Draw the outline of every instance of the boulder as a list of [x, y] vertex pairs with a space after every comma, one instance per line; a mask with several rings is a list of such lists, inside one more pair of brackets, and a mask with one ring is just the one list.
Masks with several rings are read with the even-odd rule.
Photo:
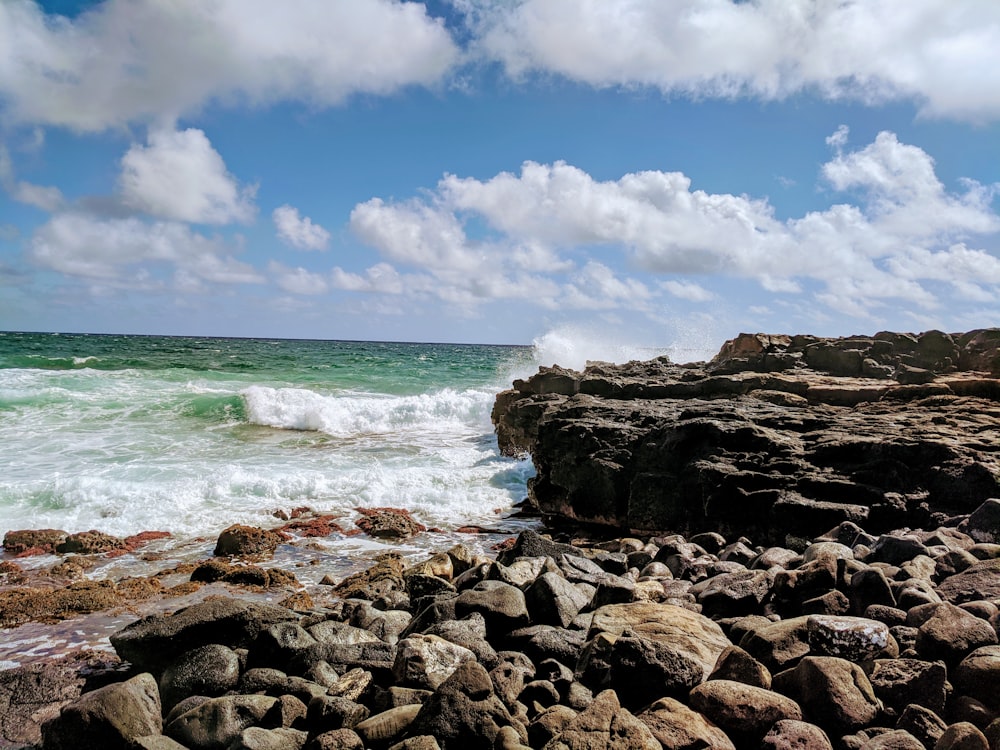
[[589, 603], [591, 598], [580, 588], [567, 580], [564, 576], [552, 572], [540, 575], [524, 592], [526, 603], [532, 622], [567, 627], [584, 607]]
[[498, 581], [485, 580], [460, 593], [455, 601], [455, 612], [460, 619], [476, 612], [482, 615], [491, 634], [505, 633], [528, 624], [530, 620], [524, 593], [514, 586]]
[[721, 679], [735, 681], [765, 689], [771, 689], [772, 676], [769, 670], [762, 664], [741, 648], [737, 646], [729, 646], [721, 653], [714, 668], [707, 678], [708, 680]]
[[544, 750], [587, 750], [600, 747], [609, 750], [661, 750], [661, 744], [648, 726], [620, 705], [614, 691], [606, 690], [596, 696], [590, 706], [567, 723], [561, 733], [545, 744]]
[[949, 726], [934, 745], [934, 750], [990, 750], [988, 741], [983, 733], [974, 725], [968, 722], [959, 722]]
[[[508, 709], [496, 695], [489, 675], [483, 667], [474, 661], [462, 663], [437, 689], [424, 703], [410, 727], [409, 734], [414, 735], [430, 735], [436, 738], [442, 750], [466, 748], [470, 750], [492, 750], [494, 740], [501, 726], [511, 725], [513, 719]], [[522, 740], [527, 740], [526, 731]]]
[[220, 644], [210, 644], [187, 651], [168, 666], [160, 677], [159, 684], [161, 697], [164, 708], [168, 710], [181, 700], [191, 695], [218, 696], [234, 687], [240, 677], [240, 665], [239, 658], [233, 650]]
[[989, 623], [958, 607], [947, 603], [942, 603], [934, 608], [930, 617], [919, 627], [916, 642], [916, 649], [921, 658], [932, 660], [940, 659], [950, 666], [956, 665], [971, 652], [980, 647], [998, 644], [997, 631]]
[[143, 673], [124, 682], [111, 684], [84, 694], [63, 708], [59, 715], [41, 726], [43, 750], [76, 750], [82, 746], [112, 750], [129, 750], [136, 738], [161, 733], [162, 726], [160, 698], [155, 679], [149, 673]]
[[[162, 732], [191, 750], [221, 750], [228, 747], [249, 726], [261, 726], [265, 718], [278, 703], [277, 698], [261, 695], [228, 695], [207, 700], [170, 721]], [[269, 726], [263, 728], [276, 728], [276, 722]]]
[[399, 642], [397, 646], [395, 660], [392, 671], [396, 684], [403, 686], [434, 690], [442, 683], [464, 662], [477, 661], [476, 655], [470, 650], [435, 635], [425, 635], [415, 634]]
[[372, 537], [400, 540], [409, 538], [416, 534], [426, 530], [426, 526], [415, 521], [407, 510], [394, 508], [360, 508], [355, 508], [362, 515], [355, 523], [364, 532]]
[[111, 644], [122, 659], [131, 662], [135, 667], [159, 674], [183, 653], [196, 647], [213, 643], [227, 646], [234, 649], [247, 647], [261, 632], [274, 623], [290, 621], [297, 617], [294, 613], [284, 608], [231, 598], [220, 598], [207, 600], [182, 609], [171, 615], [151, 615], [130, 624], [110, 637]]
[[5, 533], [3, 541], [4, 550], [9, 554], [21, 556], [26, 556], [30, 554], [50, 554], [55, 553], [57, 547], [64, 542], [68, 535], [65, 531], [53, 529], [31, 529], [27, 530], [12, 530]]
[[796, 700], [809, 719], [828, 732], [838, 737], [868, 726], [879, 714], [883, 706], [876, 696], [868, 678], [858, 665], [836, 657], [806, 656], [795, 667], [775, 675], [772, 684], [775, 690]]
[[680, 698], [686, 696], [691, 689], [705, 679], [705, 665], [688, 651], [674, 646], [664, 641], [624, 635], [617, 638], [613, 644], [608, 658], [610, 686], [616, 693], [623, 706], [633, 709], [647, 705], [651, 698], [662, 696]]
[[1000, 685], [1000, 646], [992, 645], [978, 648], [965, 657], [954, 670], [951, 678], [955, 688], [959, 693], [977, 699], [996, 711], [1000, 711], [1000, 694], [997, 690], [997, 685]]
[[722, 729], [737, 746], [757, 746], [775, 723], [783, 719], [802, 720], [802, 711], [794, 700], [772, 691], [726, 680], [712, 680], [695, 687], [690, 694], [690, 706]]
[[723, 731], [706, 719], [703, 715], [692, 710], [683, 703], [671, 698], [661, 698], [652, 704], [636, 717], [650, 729], [663, 748], [674, 750], [699, 750], [703, 748], [711, 748], [715, 750], [735, 750], [733, 743]]
[[941, 581], [937, 588], [938, 592], [943, 599], [953, 604], [960, 604], [971, 601], [1000, 599], [1000, 557], [978, 561], [962, 571], [948, 577]]
[[228, 556], [258, 558], [269, 558], [280, 544], [284, 543], [288, 539], [284, 534], [256, 527], [234, 524], [220, 533], [214, 552], [215, 556]]
[[883, 623], [865, 618], [843, 616], [817, 615], [808, 617], [806, 624], [806, 629], [810, 650], [813, 654], [838, 657], [855, 662], [867, 661], [874, 658], [886, 649], [890, 640], [889, 628]]
[[943, 712], [948, 693], [948, 675], [944, 663], [939, 661], [930, 662], [916, 659], [901, 658], [876, 660], [869, 676], [874, 693], [885, 706], [901, 712], [909, 705], [915, 704], [939, 714]]
[[815, 725], [807, 722], [788, 719], [784, 719], [776, 722], [763, 738], [759, 750], [833, 750], [833, 746], [825, 732]]

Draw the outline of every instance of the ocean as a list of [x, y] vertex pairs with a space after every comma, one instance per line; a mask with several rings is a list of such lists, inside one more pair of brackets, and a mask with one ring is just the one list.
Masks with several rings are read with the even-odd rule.
[[[280, 548], [274, 563], [294, 569], [303, 585], [316, 584], [323, 575], [343, 576], [364, 566], [379, 552], [396, 548], [415, 559], [461, 541], [481, 549], [536, 522], [511, 518], [512, 507], [525, 497], [532, 462], [500, 456], [489, 415], [496, 393], [543, 365], [583, 366], [585, 358], [624, 360], [655, 357], [668, 351], [582, 344], [577, 336], [552, 332], [529, 346], [511, 346], [0, 332], [0, 536], [11, 529], [58, 528], [71, 533], [93, 529], [124, 537], [148, 530], [171, 533], [134, 554], [108, 560], [87, 571], [90, 578], [148, 575], [173, 564], [210, 557], [218, 533], [233, 523], [272, 527], [281, 523], [276, 516], [304, 506], [318, 513], [339, 515], [345, 530], [353, 527], [357, 507], [394, 507], [409, 510], [416, 520], [433, 529], [400, 545], [340, 534]], [[0, 658], [17, 661], [35, 644], [43, 651], [59, 640], [58, 634], [27, 626], [19, 635], [10, 633]], [[72, 623], [63, 635], [64, 646], [89, 643], [94, 639]], [[22, 567], [51, 567], [57, 557], [18, 559]], [[467, 525], [491, 528], [495, 534], [475, 535], [455, 531]], [[105, 631], [122, 623], [113, 619], [99, 624]]]

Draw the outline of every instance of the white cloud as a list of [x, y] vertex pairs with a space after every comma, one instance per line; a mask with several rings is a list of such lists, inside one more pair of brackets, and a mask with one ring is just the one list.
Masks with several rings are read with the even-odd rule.
[[[857, 204], [841, 203], [788, 220], [777, 220], [769, 202], [744, 195], [716, 194], [691, 189], [691, 179], [680, 173], [646, 171], [600, 182], [573, 165], [525, 163], [520, 174], [502, 173], [486, 180], [446, 175], [426, 198], [393, 204], [375, 198], [354, 208], [351, 226], [360, 238], [392, 260], [432, 275], [439, 285], [438, 295], [472, 303], [479, 298], [512, 298], [513, 268], [527, 278], [523, 282], [538, 290], [545, 284], [556, 287], [545, 299], [570, 306], [633, 309], [651, 314], [656, 307], [653, 291], [597, 260], [597, 254], [625, 254], [625, 260], [656, 274], [742, 277], [756, 280], [765, 290], [778, 294], [815, 293], [818, 300], [842, 312], [866, 317], [889, 300], [930, 310], [941, 303], [932, 282], [943, 282], [983, 296], [1000, 275], [1000, 262], [993, 252], [965, 245], [971, 238], [995, 236], [1000, 230], [1000, 219], [991, 206], [998, 187], [966, 181], [960, 191], [948, 191], [936, 176], [932, 158], [920, 148], [900, 143], [893, 133], [883, 132], [869, 145], [845, 154], [843, 137], [835, 135], [831, 141], [838, 153], [820, 171], [832, 188], [858, 198]], [[657, 289], [687, 301], [707, 301], [713, 290], [688, 280], [664, 280]], [[545, 262], [519, 268], [509, 261], [526, 247]], [[582, 270], [574, 272], [573, 256], [591, 257]], [[473, 226], [487, 229], [482, 237], [471, 236]]]
[[196, 223], [221, 224], [252, 221], [256, 211], [253, 201], [256, 186], [242, 187], [227, 170], [222, 158], [202, 130], [191, 128], [182, 131], [154, 130], [149, 133], [147, 146], [134, 144], [122, 158], [119, 185], [123, 202], [130, 207], [156, 217]]
[[277, 232], [277, 236], [283, 241], [294, 247], [305, 250], [326, 250], [331, 235], [326, 229], [319, 225], [313, 223], [309, 217], [300, 217], [298, 210], [287, 204], [273, 210], [272, 216]]
[[276, 285], [287, 292], [299, 295], [317, 295], [326, 293], [330, 287], [324, 276], [308, 271], [301, 267], [289, 268], [275, 261], [271, 261], [268, 265], [268, 271]]
[[171, 0], [105, 0], [73, 19], [46, 14], [34, 0], [0, 1], [0, 94], [13, 120], [96, 131], [137, 120], [172, 119], [214, 100], [263, 104], [292, 100], [319, 107], [337, 104], [355, 92], [386, 94], [411, 84], [435, 85], [458, 58], [458, 50], [442, 23], [429, 17], [423, 4], [390, 0], [353, 0], [349, 2], [298, 0], [292, 4], [258, 0]]
[[62, 193], [58, 188], [49, 186], [41, 186], [16, 179], [15, 173], [9, 152], [4, 144], [0, 144], [0, 187], [9, 194], [12, 199], [25, 204], [34, 206], [50, 213], [59, 209], [65, 202]]
[[135, 277], [136, 272], [147, 277], [150, 269], [162, 265], [174, 268], [181, 278], [224, 284], [263, 283], [263, 278], [253, 267], [236, 259], [221, 240], [205, 237], [176, 222], [161, 222], [147, 223], [136, 218], [104, 220], [78, 213], [61, 213], [36, 230], [30, 242], [30, 258], [40, 265], [65, 274], [98, 281], [121, 281]]
[[662, 283], [663, 288], [672, 296], [694, 302], [706, 302], [715, 298], [715, 294], [696, 283], [688, 281], [668, 280]]
[[632, 0], [626, 3], [597, 0], [452, 0], [466, 10], [483, 55], [501, 61], [511, 75], [519, 77], [533, 71], [556, 74], [594, 86], [644, 86], [696, 96], [751, 96], [775, 100], [801, 91], [816, 91], [826, 97], [876, 102], [905, 98], [915, 100], [927, 114], [974, 120], [1000, 118], [1000, 5], [992, 0], [854, 0], [850, 2], [818, 2], [814, 0], [673, 0]]

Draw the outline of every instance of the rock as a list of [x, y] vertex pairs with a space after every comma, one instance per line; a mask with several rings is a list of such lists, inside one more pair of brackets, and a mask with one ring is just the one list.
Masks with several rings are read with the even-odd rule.
[[729, 646], [721, 653], [712, 672], [708, 675], [707, 680], [719, 679], [730, 680], [765, 689], [771, 689], [772, 675], [766, 667], [738, 646]]
[[590, 602], [590, 598], [578, 586], [571, 583], [562, 576], [555, 573], [543, 573], [524, 592], [525, 600], [532, 622], [567, 627], [584, 607]]
[[470, 650], [434, 635], [423, 635], [415, 634], [399, 642], [393, 667], [393, 677], [398, 685], [434, 690], [442, 683], [464, 662], [477, 660], [476, 655]]
[[794, 700], [772, 691], [726, 680], [712, 680], [695, 687], [690, 694], [690, 706], [722, 729], [737, 746], [757, 746], [768, 731], [776, 722], [783, 719], [802, 720], [802, 711]]
[[992, 645], [978, 648], [965, 657], [953, 672], [952, 681], [957, 691], [981, 701], [994, 710], [1000, 710], [1000, 696], [995, 688], [1000, 682], [1000, 646]]
[[274, 697], [258, 695], [231, 695], [209, 699], [172, 720], [164, 728], [163, 733], [192, 750], [214, 750], [228, 747], [248, 727], [260, 724], [265, 717], [279, 702]]
[[[476, 662], [464, 662], [451, 674], [425, 702], [410, 727], [410, 735], [430, 735], [436, 738], [442, 749], [459, 748], [490, 750], [500, 727], [512, 724], [511, 714], [494, 692], [492, 681], [484, 668]], [[523, 740], [527, 740], [526, 732]]]
[[948, 691], [947, 672], [944, 663], [939, 661], [931, 662], [914, 659], [876, 659], [870, 675], [870, 681], [876, 696], [887, 706], [901, 712], [910, 704], [916, 704], [938, 714], [943, 712]]
[[784, 719], [776, 722], [763, 738], [760, 746], [761, 750], [833, 750], [833, 746], [825, 732], [813, 724], [807, 722], [788, 719]]
[[613, 643], [609, 657], [609, 669], [610, 687], [615, 690], [622, 705], [628, 708], [635, 708], [647, 705], [651, 696], [684, 697], [696, 685], [705, 679], [704, 665], [683, 648], [677, 648], [664, 641], [622, 635]]
[[392, 508], [359, 508], [354, 509], [362, 515], [355, 523], [364, 532], [370, 536], [397, 540], [406, 539], [426, 530], [426, 526], [415, 521], [407, 510]]
[[362, 738], [366, 747], [385, 746], [400, 738], [413, 722], [422, 707], [420, 703], [395, 707], [370, 717], [360, 722], [354, 727], [354, 731]]
[[915, 737], [926, 747], [933, 748], [937, 741], [947, 728], [945, 723], [933, 710], [914, 704], [910, 704], [901, 712], [895, 728], [905, 730]]
[[697, 664], [701, 670], [703, 680], [712, 671], [719, 656], [725, 648], [732, 645], [719, 626], [704, 616], [674, 605], [645, 602], [637, 602], [628, 604], [607, 605], [594, 612], [588, 637], [592, 638], [600, 632], [618, 636], [627, 630], [638, 638], [663, 644], [682, 657], [685, 663]]
[[961, 529], [977, 542], [994, 543], [1000, 542], [1000, 498], [991, 498], [986, 500], [968, 516]]
[[984, 599], [1000, 599], [1000, 558], [981, 560], [973, 564], [964, 570], [945, 579], [938, 585], [937, 590], [941, 597], [952, 604], [957, 604]]
[[356, 598], [372, 601], [396, 591], [405, 591], [406, 587], [403, 575], [404, 566], [400, 553], [390, 552], [375, 557], [375, 564], [364, 571], [351, 575], [333, 588], [333, 594], [344, 599]]
[[226, 750], [301, 750], [309, 736], [306, 732], [289, 728], [280, 727], [275, 729], [266, 729], [258, 727], [251, 727], [244, 730]]
[[961, 722], [950, 725], [934, 745], [934, 750], [990, 750], [988, 742], [982, 732], [972, 724], [967, 722]]
[[275, 548], [287, 540], [286, 536], [280, 533], [256, 527], [234, 524], [220, 533], [214, 552], [215, 556], [229, 556], [267, 558], [274, 554]]
[[490, 633], [505, 633], [528, 624], [530, 620], [526, 604], [524, 593], [516, 587], [497, 581], [486, 580], [479, 583], [470, 589], [461, 592], [455, 601], [455, 613], [460, 618], [477, 612], [483, 616]]
[[671, 698], [660, 698], [637, 716], [651, 731], [662, 747], [674, 750], [698, 750], [702, 748], [711, 748], [715, 750], [735, 750], [735, 746], [725, 733], [699, 713], [693, 711], [682, 703]]
[[0, 591], [0, 628], [14, 627], [30, 621], [55, 622], [83, 614], [109, 609], [123, 604], [124, 600], [113, 581], [79, 580], [57, 589], [16, 588]]
[[505, 565], [509, 565], [519, 558], [548, 557], [558, 559], [564, 554], [580, 556], [581, 549], [568, 544], [557, 543], [533, 530], [527, 530], [520, 533], [516, 539], [514, 544], [510, 549], [502, 551], [497, 557], [497, 561]]
[[3, 541], [3, 546], [6, 552], [13, 555], [24, 556], [31, 554], [54, 554], [57, 546], [63, 543], [68, 535], [65, 531], [53, 529], [32, 529], [30, 530], [12, 530], [5, 533]]
[[230, 648], [217, 644], [209, 644], [194, 649], [183, 654], [166, 668], [159, 681], [162, 704], [168, 710], [181, 700], [191, 695], [218, 696], [234, 687], [240, 675], [240, 665], [238, 656]]
[[979, 647], [998, 644], [997, 631], [990, 624], [951, 604], [943, 603], [934, 608], [933, 615], [919, 627], [916, 642], [916, 649], [921, 658], [929, 660], [940, 659], [950, 666], [958, 664], [964, 657]]
[[320, 733], [340, 729], [352, 729], [371, 715], [369, 709], [363, 705], [344, 697], [325, 695], [318, 695], [311, 699], [307, 708], [307, 722], [312, 731]]
[[765, 570], [742, 570], [738, 572], [717, 575], [706, 581], [696, 594], [704, 615], [710, 617], [726, 617], [762, 613], [763, 603], [771, 591], [772, 576]]
[[96, 652], [81, 652], [56, 659], [28, 664], [0, 671], [0, 747], [19, 747], [23, 745], [35, 745], [41, 742], [41, 724], [57, 716], [63, 706], [78, 698], [88, 686], [87, 673], [100, 674], [114, 669], [118, 660]]
[[41, 728], [43, 750], [76, 750], [81, 747], [105, 748], [109, 750], [128, 750], [135, 738], [160, 733], [162, 728], [160, 699], [155, 679], [149, 673], [143, 673], [124, 682], [111, 684], [83, 695], [63, 708], [59, 716], [49, 720]]
[[874, 658], [888, 647], [890, 638], [889, 629], [884, 623], [863, 618], [825, 615], [808, 617], [806, 624], [808, 640], [811, 652], [817, 655], [833, 656], [856, 662], [866, 661]]
[[145, 669], [158, 674], [181, 654], [193, 648], [212, 643], [224, 645], [234, 649], [247, 647], [261, 632], [272, 624], [296, 619], [294, 613], [279, 607], [229, 598], [207, 600], [180, 610], [172, 615], [151, 615], [129, 625], [111, 636], [111, 643], [121, 658], [141, 669]]
[[774, 675], [772, 683], [775, 690], [796, 700], [811, 721], [835, 736], [841, 736], [865, 727], [877, 717], [882, 707], [867, 676], [859, 666], [840, 658], [819, 656], [807, 656], [802, 659], [795, 668]]
[[748, 632], [740, 641], [739, 645], [773, 673], [792, 666], [810, 652], [808, 637], [808, 616], [801, 616], [762, 625]]
[[547, 709], [534, 718], [528, 727], [529, 744], [533, 747], [542, 747], [549, 741], [560, 734], [563, 730], [576, 716], [578, 712], [566, 706], [558, 704]]
[[115, 550], [123, 550], [127, 548], [126, 540], [95, 530], [70, 534], [57, 546], [55, 551], [61, 554], [75, 553], [80, 554], [97, 554], [109, 552]]
[[567, 723], [562, 732], [544, 745], [544, 750], [587, 750], [600, 747], [609, 750], [661, 750], [661, 745], [648, 726], [621, 706], [614, 691], [606, 690], [596, 696], [590, 706]]
[[906, 730], [897, 730], [883, 733], [878, 735], [862, 745], [862, 750], [926, 750], [923, 743]]
[[313, 738], [306, 747], [306, 750], [364, 750], [364, 744], [359, 735], [351, 729], [342, 728], [321, 733]]

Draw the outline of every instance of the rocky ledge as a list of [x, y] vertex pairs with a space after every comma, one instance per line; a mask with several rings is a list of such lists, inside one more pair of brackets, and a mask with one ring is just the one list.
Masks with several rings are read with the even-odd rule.
[[1000, 328], [951, 335], [934, 330], [920, 335], [889, 333], [839, 339], [748, 334], [730, 340], [709, 363], [677, 365], [664, 358], [621, 365], [589, 363], [583, 373], [552, 366], [498, 395], [493, 414], [502, 452], [532, 455], [538, 474], [529, 487], [531, 499], [549, 523], [574, 522], [634, 533], [715, 531], [800, 548], [806, 540], [846, 520], [878, 533], [901, 528], [934, 528], [1000, 494]]

